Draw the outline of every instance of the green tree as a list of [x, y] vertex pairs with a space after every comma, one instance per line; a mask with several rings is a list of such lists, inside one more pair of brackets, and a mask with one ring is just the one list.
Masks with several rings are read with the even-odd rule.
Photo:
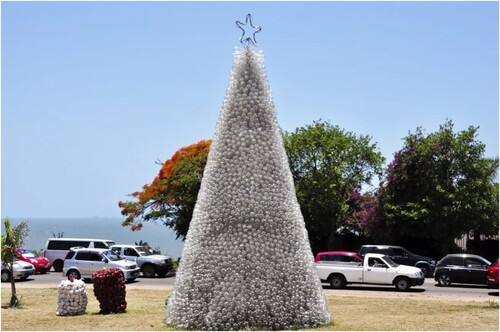
[[484, 234], [498, 234], [498, 184], [492, 182], [496, 179], [498, 167], [498, 158], [493, 159], [484, 157], [485, 145], [477, 139], [478, 127], [470, 127], [466, 130], [454, 133], [452, 121], [448, 120], [437, 132], [425, 135], [421, 127], [414, 133], [410, 133], [405, 139], [404, 147], [394, 154], [394, 159], [388, 166], [385, 184], [381, 191], [386, 223], [394, 239], [419, 240], [427, 245], [434, 246], [439, 254], [445, 254], [452, 248], [454, 239], [472, 231]]
[[283, 136], [298, 199], [314, 252], [327, 250], [333, 246], [335, 232], [339, 227], [348, 225], [351, 220], [355, 208], [352, 203], [353, 196], [357, 196], [363, 187], [370, 184], [374, 176], [381, 176], [384, 159], [380, 152], [376, 152], [376, 143], [372, 143], [369, 136], [359, 136], [323, 121], [315, 121], [313, 124], [298, 128], [293, 132], [285, 132]]
[[11, 293], [10, 307], [16, 307], [19, 301], [17, 296], [15, 284], [14, 273], [14, 261], [16, 256], [15, 253], [15, 248], [22, 247], [27, 236], [29, 231], [28, 222], [24, 221], [14, 227], [11, 227], [10, 218], [5, 218], [4, 222], [5, 230], [5, 234], [2, 234], [1, 239], [1, 255], [2, 263], [7, 265], [10, 271]]

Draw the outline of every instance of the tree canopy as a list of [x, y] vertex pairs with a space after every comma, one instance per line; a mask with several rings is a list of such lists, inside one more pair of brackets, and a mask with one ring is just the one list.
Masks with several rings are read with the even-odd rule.
[[473, 230], [486, 234], [498, 233], [498, 184], [493, 182], [497, 177], [498, 159], [485, 158], [485, 145], [477, 140], [477, 126], [458, 132], [454, 132], [452, 121], [448, 121], [436, 132], [425, 135], [422, 128], [418, 128], [415, 133], [410, 133], [405, 139], [403, 148], [394, 154], [394, 160], [388, 165], [385, 183], [380, 193], [383, 203], [385, 220], [394, 238], [414, 238], [427, 239], [439, 244], [444, 252], [452, 245], [454, 239]]
[[127, 217], [121, 225], [130, 227], [132, 231], [138, 230], [143, 227], [142, 221], [152, 221], [157, 220], [174, 229], [178, 237], [184, 239], [187, 233], [200, 186], [211, 142], [203, 140], [197, 143], [181, 148], [169, 159], [163, 163], [158, 174], [150, 184], [146, 184], [142, 187], [142, 191], [137, 191], [131, 194], [132, 200], [118, 203], [122, 214]]
[[362, 187], [370, 184], [374, 176], [381, 176], [384, 159], [369, 136], [355, 134], [344, 130], [327, 122], [315, 121], [313, 124], [298, 128], [293, 132], [284, 132], [284, 142], [295, 184], [296, 191], [314, 252], [332, 248], [335, 231], [341, 226], [346, 226], [349, 222], [353, 213], [352, 197], [359, 195]]
[[[294, 181], [297, 196], [314, 252], [331, 248], [335, 231], [343, 225], [360, 231], [375, 242], [410, 242], [440, 246], [439, 252], [445, 253], [450, 249], [454, 239], [470, 232], [486, 235], [498, 234], [498, 158], [485, 158], [485, 145], [477, 139], [477, 126], [455, 133], [452, 121], [448, 121], [436, 132], [426, 135], [421, 127], [404, 138], [403, 148], [395, 153], [393, 159], [385, 170], [384, 180], [373, 191], [366, 191], [372, 180], [382, 176], [384, 159], [369, 136], [359, 136], [323, 121], [317, 121], [311, 124], [283, 134], [284, 143]], [[211, 141], [201, 141], [195, 144], [182, 148], [163, 164], [158, 175], [151, 184], [144, 185], [142, 191], [134, 192], [130, 201], [119, 203], [123, 215], [127, 217], [123, 224], [134, 230], [141, 229], [143, 221], [159, 220], [175, 230], [178, 238], [184, 239], [188, 230], [210, 146]]]

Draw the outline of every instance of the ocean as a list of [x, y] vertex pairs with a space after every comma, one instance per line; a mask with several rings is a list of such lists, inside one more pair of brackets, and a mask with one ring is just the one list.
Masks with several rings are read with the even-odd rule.
[[[174, 259], [180, 257], [182, 253], [183, 243], [180, 239], [176, 239], [175, 231], [159, 223], [151, 222], [144, 222], [142, 230], [133, 232], [127, 227], [120, 226], [124, 218], [103, 218], [95, 217], [93, 218], [10, 218], [11, 222], [13, 226], [24, 220], [28, 221], [29, 227], [28, 237], [24, 244], [24, 248], [40, 250], [43, 249], [48, 238], [53, 237], [57, 237], [59, 233], [63, 233], [63, 237], [70, 238], [74, 237], [79, 238], [92, 238], [113, 240], [118, 244], [133, 244], [140, 241], [146, 242], [153, 248], [159, 248], [162, 254], [170, 256]], [[3, 235], [4, 233], [3, 218], [1, 228]]]

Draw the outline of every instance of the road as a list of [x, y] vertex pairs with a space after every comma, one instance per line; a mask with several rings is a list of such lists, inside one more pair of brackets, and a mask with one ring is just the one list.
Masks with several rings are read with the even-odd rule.
[[[435, 281], [431, 278], [427, 278], [423, 286], [413, 287], [407, 292], [397, 292], [394, 287], [379, 286], [349, 285], [344, 289], [339, 290], [333, 289], [326, 284], [322, 284], [326, 294], [337, 296], [374, 297], [407, 298], [434, 300], [480, 301], [498, 301], [499, 294], [498, 290], [487, 289], [486, 286], [458, 285], [453, 285], [449, 287], [439, 287]], [[30, 277], [24, 281], [16, 281], [16, 285], [18, 289], [29, 288], [40, 288], [57, 287], [63, 278], [61, 273], [52, 272], [45, 274], [38, 274]], [[149, 289], [170, 290], [174, 283], [176, 277], [154, 278], [145, 278], [141, 277], [132, 282], [126, 284], [127, 289]], [[10, 287], [10, 283], [2, 283], [2, 288], [6, 288]], [[91, 288], [93, 283], [88, 282], [86, 287]]]

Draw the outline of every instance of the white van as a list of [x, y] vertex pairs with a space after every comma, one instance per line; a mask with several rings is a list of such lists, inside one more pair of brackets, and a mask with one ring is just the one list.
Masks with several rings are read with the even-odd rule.
[[49, 238], [46, 243], [44, 252], [44, 256], [50, 261], [56, 272], [62, 272], [65, 258], [70, 249], [76, 247], [91, 248], [108, 249], [110, 246], [115, 244], [115, 242], [111, 240], [101, 239], [75, 238]]

